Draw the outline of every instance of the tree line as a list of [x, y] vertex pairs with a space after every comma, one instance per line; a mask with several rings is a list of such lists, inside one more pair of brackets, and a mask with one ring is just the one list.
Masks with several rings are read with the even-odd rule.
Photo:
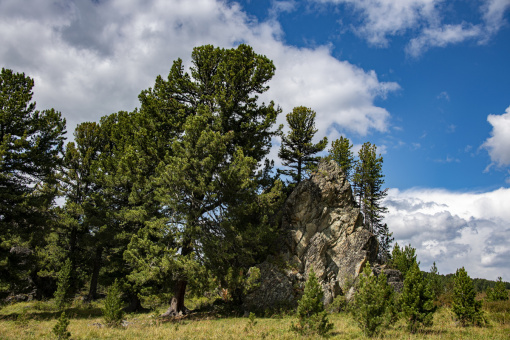
[[[0, 77], [0, 297], [20, 293], [30, 293], [40, 298], [53, 296], [63, 270], [69, 270], [68, 290], [73, 293], [86, 291], [86, 299], [97, 299], [101, 289], [118, 280], [132, 310], [141, 309], [141, 298], [172, 302], [168, 313], [185, 312], [184, 295], [204, 291], [212, 283], [227, 288], [231, 299], [240, 303], [248, 277], [248, 268], [263, 261], [272, 250], [279, 233], [278, 212], [291, 190], [313, 171], [328, 143], [327, 137], [314, 144], [316, 112], [300, 105], [287, 115], [288, 133], [275, 123], [281, 110], [274, 102], [260, 103], [258, 96], [268, 90], [267, 84], [276, 71], [272, 61], [245, 44], [229, 50], [208, 45], [195, 48], [191, 55], [192, 66], [186, 71], [181, 58], [174, 61], [166, 78], [158, 76], [153, 86], [139, 94], [140, 107], [131, 112], [121, 111], [104, 116], [97, 122], [83, 122], [73, 132], [74, 140], [65, 144], [66, 123], [61, 114], [53, 109], [38, 111], [32, 99], [34, 82], [29, 76], [3, 68]], [[387, 258], [392, 237], [382, 219], [385, 209], [381, 204], [387, 192], [383, 189], [382, 158], [374, 144], [364, 143], [355, 160], [349, 139], [340, 136], [322, 158], [338, 162], [351, 182], [368, 227], [380, 237], [382, 261]], [[284, 168], [274, 171], [274, 161], [267, 158], [272, 141], [281, 138], [279, 154]], [[57, 197], [64, 197], [63, 205], [54, 204]]]

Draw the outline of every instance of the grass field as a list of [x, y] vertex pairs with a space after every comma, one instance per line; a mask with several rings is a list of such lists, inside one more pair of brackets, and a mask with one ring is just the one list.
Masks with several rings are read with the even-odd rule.
[[[76, 303], [66, 311], [70, 318], [69, 330], [73, 339], [202, 339], [289, 339], [304, 338], [290, 330], [292, 322], [296, 322], [296, 317], [287, 315], [264, 318], [257, 318], [255, 324], [251, 324], [248, 318], [223, 317], [219, 318], [210, 313], [196, 313], [179, 320], [162, 320], [156, 316], [163, 311], [163, 309], [150, 313], [132, 314], [126, 315], [123, 327], [115, 328], [104, 327], [101, 312], [101, 301], [90, 304]], [[416, 334], [410, 334], [406, 332], [404, 324], [400, 321], [393, 325], [378, 338], [387, 339], [510, 339], [510, 317], [509, 302], [489, 304], [485, 302], [484, 307], [488, 323], [486, 327], [461, 327], [457, 325], [449, 308], [441, 308], [435, 315], [433, 327]], [[60, 315], [55, 309], [52, 302], [41, 302], [35, 301], [6, 305], [0, 311], [0, 339], [55, 339], [52, 330]], [[361, 339], [365, 338], [353, 319], [346, 313], [330, 314], [329, 318], [335, 325], [328, 338], [333, 339]], [[311, 339], [320, 337], [307, 337]]]

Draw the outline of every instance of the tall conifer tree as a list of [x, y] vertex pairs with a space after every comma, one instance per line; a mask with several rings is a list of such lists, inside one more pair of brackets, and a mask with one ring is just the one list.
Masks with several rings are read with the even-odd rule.
[[355, 165], [355, 161], [352, 149], [353, 146], [348, 138], [341, 136], [340, 138], [332, 142], [331, 150], [330, 148], [328, 157], [338, 163], [341, 168], [349, 181], [351, 180], [352, 170]]
[[380, 245], [378, 257], [382, 261], [386, 261], [389, 250], [389, 246], [393, 239], [387, 225], [383, 223], [383, 215], [388, 209], [382, 205], [382, 201], [387, 195], [387, 189], [383, 189], [384, 177], [382, 171], [383, 157], [379, 154], [377, 157], [377, 147], [369, 142], [365, 142], [358, 153], [358, 161], [355, 167], [355, 172], [353, 178], [353, 185], [355, 193], [358, 198], [358, 202], [365, 218], [365, 223], [368, 227], [378, 238]]
[[317, 131], [315, 127], [315, 121], [316, 113], [309, 108], [301, 106], [295, 107], [291, 113], [287, 114], [286, 119], [290, 129], [287, 135], [283, 135], [280, 149], [278, 155], [282, 160], [283, 165], [290, 168], [289, 170], [279, 170], [279, 172], [285, 175], [291, 176], [293, 182], [297, 184], [302, 180], [306, 168], [313, 167], [318, 163], [319, 157], [314, 156], [319, 152], [325, 149], [327, 145], [327, 136], [315, 144], [311, 141]]
[[[192, 280], [189, 268], [197, 261], [206, 265], [214, 260], [218, 277], [225, 277], [229, 271], [241, 274], [246, 271], [267, 244], [268, 237], [274, 234], [268, 215], [280, 201], [281, 183], [262, 187], [262, 174], [257, 170], [269, 150], [272, 138], [277, 132], [272, 127], [280, 110], [271, 102], [267, 105], [257, 103], [258, 94], [267, 90], [267, 83], [273, 75], [274, 67], [271, 61], [263, 56], [255, 54], [249, 46], [241, 45], [234, 49], [223, 49], [206, 46], [195, 48], [192, 54], [192, 67], [189, 73], [185, 72], [180, 59], [174, 62], [167, 79], [157, 78], [155, 88], [141, 94], [142, 110], [152, 110], [173, 118], [174, 137], [166, 141], [169, 147], [157, 170], [158, 176], [154, 187], [164, 215], [163, 223], [155, 221], [148, 224], [134, 236], [124, 256], [134, 268], [132, 280], [144, 280], [135, 272], [157, 273], [148, 269], [138, 255], [143, 253], [148, 258], [157, 259], [160, 254], [165, 254], [166, 272], [157, 270], [160, 280], [166, 280], [173, 289], [174, 295], [168, 314], [184, 311], [184, 297], [188, 284]], [[167, 230], [161, 233], [158, 227]]]
[[36, 104], [32, 101], [34, 80], [22, 73], [16, 73], [11, 70], [2, 68], [0, 75], [0, 245], [0, 297], [10, 291], [20, 291], [24, 289], [32, 289], [28, 283], [35, 278], [37, 270], [34, 266], [37, 262], [32, 257], [37, 246], [41, 246], [50, 223], [53, 201], [57, 193], [58, 170], [61, 164], [65, 129], [65, 122], [60, 113], [52, 109], [41, 111], [36, 111]]

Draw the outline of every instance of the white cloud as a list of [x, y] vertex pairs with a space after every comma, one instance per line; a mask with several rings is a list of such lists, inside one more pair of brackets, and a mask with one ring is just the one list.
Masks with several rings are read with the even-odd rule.
[[437, 99], [443, 99], [447, 101], [451, 101], [450, 100], [449, 94], [445, 91], [441, 92], [437, 97]]
[[481, 24], [475, 24], [467, 22], [451, 23], [445, 22], [449, 16], [445, 10], [451, 10], [446, 1], [442, 0], [311, 0], [320, 3], [344, 4], [354, 9], [354, 11], [360, 14], [360, 22], [353, 25], [353, 31], [366, 39], [369, 44], [382, 47], [387, 47], [389, 43], [389, 37], [411, 33], [412, 38], [406, 48], [406, 52], [411, 56], [416, 57], [433, 47], [443, 47], [469, 40], [474, 40], [481, 44], [485, 43], [505, 24], [504, 13], [510, 6], [510, 0], [484, 0], [480, 8]]
[[436, 7], [440, 0], [403, 0], [398, 1], [392, 0], [315, 0], [318, 2], [327, 3], [346, 4], [361, 14], [361, 26], [355, 28], [355, 32], [360, 35], [366, 38], [369, 43], [373, 45], [386, 47], [388, 44], [388, 36], [402, 34], [407, 30], [422, 24], [422, 21], [435, 21], [436, 13]]
[[411, 40], [405, 50], [412, 56], [416, 57], [420, 55], [431, 47], [444, 47], [450, 44], [459, 43], [472, 38], [481, 38], [483, 31], [480, 26], [468, 24], [459, 24], [457, 25], [444, 25], [439, 27], [425, 28], [418, 37]]
[[390, 189], [385, 204], [389, 209], [385, 220], [399, 245], [403, 246], [410, 243], [416, 249], [422, 270], [428, 270], [434, 260], [443, 274], [452, 273], [458, 268], [464, 266], [471, 277], [480, 277], [490, 279], [495, 279], [500, 275], [506, 280], [510, 280], [510, 269], [508, 265], [508, 257], [510, 253], [510, 226], [508, 222], [510, 218], [510, 212], [506, 204], [510, 199], [510, 188], [502, 188], [489, 192], [472, 192], [460, 193], [437, 189], [413, 189], [402, 191], [395, 189]]
[[487, 0], [482, 7], [481, 10], [483, 14], [483, 17], [487, 27], [487, 30], [491, 32], [496, 32], [505, 24], [504, 19], [504, 15], [506, 11], [510, 8], [510, 0]]
[[486, 140], [482, 146], [483, 148], [487, 149], [493, 163], [499, 166], [510, 166], [510, 105], [506, 110], [504, 114], [500, 115], [489, 115], [486, 120], [492, 125], [493, 129], [491, 132], [491, 137]]
[[[129, 111], [138, 106], [138, 93], [152, 85], [157, 74], [166, 76], [173, 60], [181, 57], [188, 66], [192, 47], [207, 44], [224, 47], [234, 47], [242, 41], [252, 45], [257, 53], [265, 54], [274, 61], [277, 68], [270, 90], [263, 99], [274, 99], [286, 113], [299, 104], [309, 106], [317, 112], [317, 125], [322, 134], [335, 132], [330, 127], [366, 134], [371, 130], [385, 131], [388, 124], [389, 113], [383, 108], [375, 105], [373, 100], [399, 88], [396, 83], [380, 82], [374, 71], [366, 71], [347, 62], [333, 58], [328, 47], [301, 49], [286, 45], [281, 41], [282, 31], [278, 21], [258, 22], [244, 13], [238, 4], [212, 0], [183, 1], [179, 0], [129, 1], [113, 0], [102, 2], [61, 0], [52, 2], [6, 0], [0, 3], [0, 63], [5, 67], [26, 73], [36, 79], [35, 98], [40, 109], [52, 107], [62, 112], [68, 121], [68, 130], [72, 132], [77, 123], [85, 121], [96, 121], [102, 116], [121, 110]], [[294, 1], [274, 1], [273, 6], [280, 11], [292, 10]], [[282, 114], [280, 122], [285, 121]]]
[[270, 84], [271, 89], [262, 99], [276, 98], [277, 103], [281, 105], [284, 114], [280, 118], [280, 122], [284, 123], [284, 116], [296, 106], [307, 106], [316, 111], [316, 126], [322, 134], [336, 133], [330, 129], [336, 126], [341, 130], [346, 129], [357, 133], [364, 136], [371, 130], [386, 131], [388, 124], [389, 113], [386, 109], [373, 105], [375, 98], [380, 97], [385, 97], [387, 93], [399, 89], [398, 84], [394, 83], [380, 82], [373, 71], [367, 72], [345, 61], [339, 61], [332, 57], [327, 47], [321, 47], [314, 49], [301, 49], [283, 45], [277, 41], [270, 47], [271, 56], [274, 60], [277, 72]]

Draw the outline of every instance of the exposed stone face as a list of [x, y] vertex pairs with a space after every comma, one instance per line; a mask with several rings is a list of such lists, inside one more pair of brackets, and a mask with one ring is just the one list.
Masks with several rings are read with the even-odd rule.
[[292, 306], [295, 302], [295, 293], [294, 293], [292, 276], [274, 264], [267, 261], [257, 266], [261, 271], [260, 285], [257, 290], [252, 293], [247, 295], [244, 300], [244, 306], [246, 310], [257, 310], [262, 311], [268, 308], [273, 308], [280, 304], [284, 304]]
[[[282, 228], [284, 235], [281, 241], [281, 256], [295, 271], [280, 270], [281, 276], [277, 282], [287, 280], [290, 287], [303, 287], [312, 267], [324, 290], [324, 302], [328, 305], [338, 294], [343, 294], [342, 287], [355, 280], [367, 261], [374, 262], [377, 254], [378, 244], [375, 236], [364, 227], [362, 215], [353, 198], [351, 186], [342, 171], [334, 161], [320, 163], [317, 171], [308, 179], [301, 182], [294, 190], [287, 200], [283, 209]], [[265, 300], [264, 304], [277, 303], [266, 299], [279, 294], [267, 292], [267, 289], [277, 289], [278, 284], [272, 285], [263, 285], [249, 295], [250, 301]], [[275, 266], [267, 272], [269, 266], [261, 264], [261, 280], [264, 281], [264, 276], [274, 275]], [[292, 300], [298, 298], [294, 293]], [[296, 301], [287, 301], [291, 304]]]

